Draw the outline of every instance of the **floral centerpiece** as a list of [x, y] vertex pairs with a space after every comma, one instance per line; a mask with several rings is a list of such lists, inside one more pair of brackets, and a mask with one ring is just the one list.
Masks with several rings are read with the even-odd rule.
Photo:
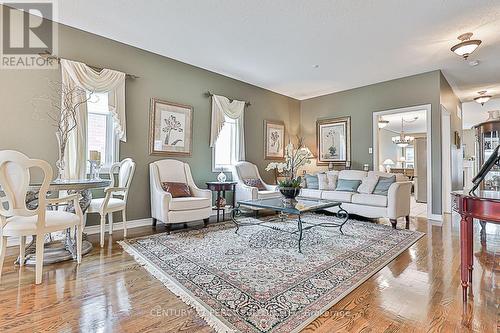
[[303, 145], [303, 138], [299, 138], [297, 148], [290, 142], [285, 148], [285, 162], [273, 162], [268, 164], [265, 171], [275, 170], [286, 175], [286, 179], [278, 182], [278, 187], [281, 193], [288, 199], [293, 199], [300, 193], [301, 185], [301, 177], [296, 175], [299, 168], [312, 162], [309, 159], [313, 157], [309, 149]]

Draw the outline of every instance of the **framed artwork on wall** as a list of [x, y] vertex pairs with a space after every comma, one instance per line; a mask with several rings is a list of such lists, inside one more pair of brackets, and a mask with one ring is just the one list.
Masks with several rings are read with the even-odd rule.
[[191, 156], [192, 150], [193, 107], [165, 101], [156, 98], [152, 98], [150, 108], [150, 122], [149, 145], [151, 155], [176, 156]]
[[285, 137], [285, 127], [284, 122], [264, 120], [264, 140], [265, 160], [279, 160], [284, 159]]
[[351, 134], [350, 117], [345, 117], [317, 120], [316, 127], [317, 155], [317, 165], [327, 165], [331, 163], [338, 165], [350, 166], [351, 158], [351, 142], [350, 138]]

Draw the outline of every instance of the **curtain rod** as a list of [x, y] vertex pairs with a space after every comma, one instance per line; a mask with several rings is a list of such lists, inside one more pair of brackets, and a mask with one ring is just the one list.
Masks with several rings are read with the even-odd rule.
[[[212, 97], [214, 94], [210, 91], [206, 91], [204, 95], [207, 97]], [[250, 105], [251, 107], [251, 103], [250, 102], [246, 102], [245, 100], [245, 106], [249, 107]], [[231, 98], [230, 101], [233, 101]]]
[[[58, 57], [53, 55], [48, 52], [44, 52], [46, 53], [39, 53], [40, 57], [44, 58], [45, 59], [49, 59], [56, 60], [59, 64], [62, 58]], [[104, 69], [102, 67], [86, 64], [89, 67], [97, 71], [100, 71]], [[136, 79], [140, 78], [139, 76], [132, 74], [130, 74], [126, 73], [126, 77], [132, 79]]]

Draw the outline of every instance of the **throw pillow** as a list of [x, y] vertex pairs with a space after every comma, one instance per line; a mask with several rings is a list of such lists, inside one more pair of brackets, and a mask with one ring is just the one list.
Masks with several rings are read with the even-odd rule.
[[326, 173], [320, 173], [316, 176], [318, 177], [319, 186], [319, 190], [335, 190], [337, 180], [337, 176], [335, 175], [330, 174]]
[[362, 182], [358, 189], [359, 194], [360, 193], [369, 194], [373, 193], [374, 190], [378, 182], [379, 178], [378, 176], [369, 176], [362, 179]]
[[256, 178], [249, 178], [243, 180], [244, 184], [251, 187], [256, 187], [259, 191], [263, 191], [267, 189], [260, 179]]
[[306, 188], [311, 189], [319, 189], [319, 184], [318, 175], [312, 175], [306, 174], [304, 176], [306, 184]]
[[172, 196], [173, 198], [184, 197], [192, 197], [191, 192], [188, 185], [184, 183], [178, 182], [162, 182], [161, 185], [164, 191], [169, 192]]
[[380, 177], [377, 183], [373, 192], [373, 194], [383, 195], [387, 196], [389, 188], [392, 184], [396, 182], [396, 175], [391, 176], [393, 177]]
[[342, 179], [338, 179], [336, 189], [336, 191], [355, 192], [357, 192], [357, 190], [360, 184], [361, 184], [361, 180], [352, 180]]
[[331, 190], [335, 190], [337, 183], [339, 172], [340, 171], [327, 171], [326, 173], [328, 180], [329, 185], [331, 189]]

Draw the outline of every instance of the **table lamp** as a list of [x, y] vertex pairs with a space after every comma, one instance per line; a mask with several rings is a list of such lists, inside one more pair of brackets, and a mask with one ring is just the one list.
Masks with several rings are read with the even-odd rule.
[[390, 159], [386, 159], [383, 163], [383, 164], [386, 168], [386, 170], [389, 174], [391, 167], [391, 166], [395, 165], [395, 162], [394, 161]]

